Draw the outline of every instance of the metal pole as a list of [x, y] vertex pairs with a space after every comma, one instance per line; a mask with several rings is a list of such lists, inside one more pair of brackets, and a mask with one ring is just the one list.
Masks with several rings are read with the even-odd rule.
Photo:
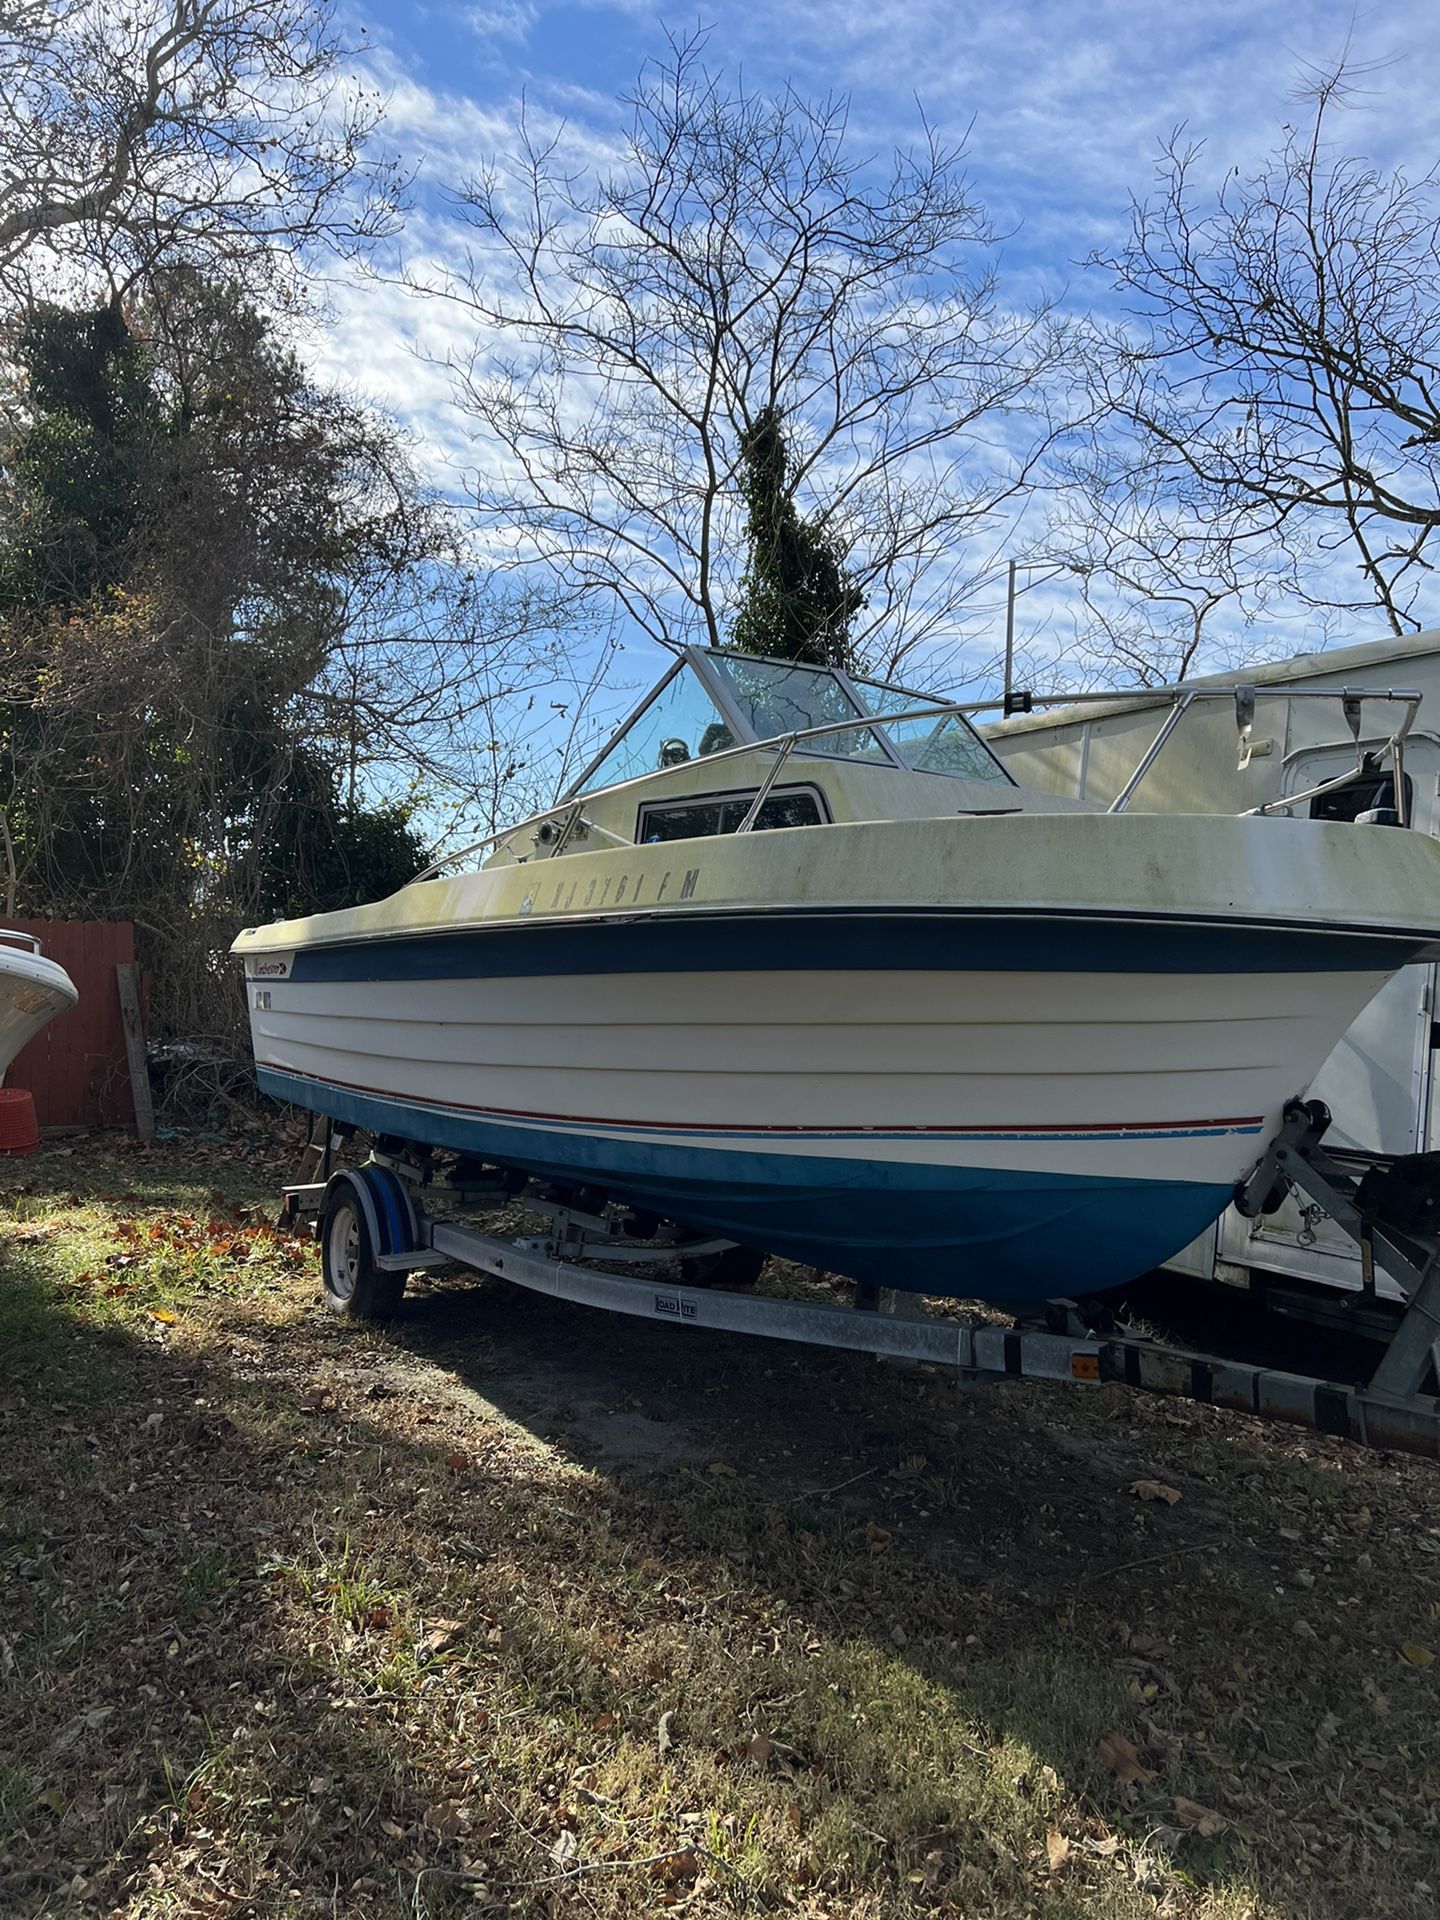
[[751, 830], [798, 736], [793, 733], [784, 739], [768, 772], [736, 832], [747, 833]]
[[1175, 703], [1158, 732], [1125, 785], [1107, 810], [1111, 815], [1123, 812], [1134, 793], [1191, 704], [1194, 697], [1188, 690]]
[[1017, 562], [1012, 559], [1008, 562], [1008, 582], [1003, 692], [1004, 696], [1003, 712], [1008, 716], [1012, 691]]

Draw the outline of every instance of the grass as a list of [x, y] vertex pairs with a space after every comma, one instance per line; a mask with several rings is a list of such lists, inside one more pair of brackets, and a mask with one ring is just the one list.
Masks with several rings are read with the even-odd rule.
[[[390, 1333], [349, 1330], [320, 1313], [314, 1250], [268, 1230], [278, 1170], [236, 1145], [89, 1145], [9, 1166], [0, 1192], [0, 1624], [0, 1913], [124, 1920], [409, 1916], [785, 1912], [834, 1920], [986, 1915], [986, 1920], [1409, 1920], [1440, 1902], [1440, 1671], [1405, 1656], [1440, 1647], [1440, 1546], [1432, 1468], [1165, 1402], [1025, 1387], [959, 1395], [940, 1377], [837, 1356], [615, 1321], [463, 1281], [426, 1282]], [[1129, 1487], [1156, 1476], [1182, 1492], [1176, 1506], [1141, 1502]]]

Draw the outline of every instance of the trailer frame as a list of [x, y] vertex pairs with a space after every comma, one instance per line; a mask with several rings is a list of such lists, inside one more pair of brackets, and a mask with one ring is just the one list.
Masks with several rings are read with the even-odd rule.
[[[1310, 1193], [1364, 1243], [1408, 1293], [1407, 1309], [1371, 1378], [1349, 1384], [1167, 1345], [1112, 1323], [1104, 1306], [1060, 1298], [1043, 1305], [1043, 1324], [1003, 1325], [936, 1311], [903, 1311], [893, 1291], [857, 1287], [853, 1305], [835, 1306], [609, 1269], [715, 1260], [735, 1244], [610, 1208], [603, 1198], [516, 1183], [499, 1170], [437, 1181], [432, 1156], [403, 1142], [382, 1140], [364, 1165], [333, 1170], [340, 1129], [326, 1120], [307, 1148], [305, 1171], [325, 1173], [285, 1187], [282, 1218], [292, 1225], [310, 1222], [321, 1247], [331, 1309], [358, 1318], [383, 1317], [396, 1306], [409, 1273], [452, 1265], [569, 1303], [694, 1330], [745, 1334], [945, 1368], [968, 1387], [1020, 1378], [1092, 1387], [1119, 1385], [1311, 1429], [1366, 1445], [1440, 1458], [1440, 1394], [1424, 1391], [1432, 1371], [1440, 1378], [1440, 1217], [1440, 1164], [1418, 1183], [1381, 1157], [1329, 1153], [1320, 1145], [1330, 1117], [1319, 1102], [1293, 1102], [1274, 1144], [1236, 1195], [1237, 1204], [1263, 1212], [1294, 1186]], [[336, 1208], [348, 1208], [347, 1239], [369, 1263], [365, 1309], [333, 1268]], [[541, 1233], [510, 1235], [480, 1230], [459, 1215], [515, 1201], [546, 1224]], [[1406, 1228], [1395, 1217], [1408, 1206], [1414, 1216]]]

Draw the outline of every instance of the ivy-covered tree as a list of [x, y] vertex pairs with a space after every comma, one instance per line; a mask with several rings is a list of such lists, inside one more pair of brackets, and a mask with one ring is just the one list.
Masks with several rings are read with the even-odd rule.
[[116, 302], [94, 311], [38, 310], [21, 330], [17, 346], [18, 374], [30, 424], [10, 453], [12, 484], [0, 530], [0, 615], [76, 604], [101, 590], [118, 586], [129, 571], [143, 474], [164, 432], [149, 356], [132, 335]]
[[390, 427], [314, 383], [245, 300], [185, 273], [158, 285], [135, 311], [39, 309], [19, 337], [17, 364], [22, 425], [0, 467], [0, 798], [12, 843], [19, 909], [134, 918], [155, 972], [155, 1015], [174, 1031], [218, 1024], [201, 1006], [232, 927], [262, 913], [324, 909], [393, 890], [423, 866], [425, 852], [403, 805], [356, 782], [354, 746], [313, 691], [354, 637], [356, 597], [377, 574], [390, 579], [433, 563], [446, 537]]
[[778, 407], [765, 406], [741, 435], [742, 487], [746, 510], [747, 565], [740, 586], [740, 604], [731, 627], [731, 643], [742, 651], [823, 666], [849, 666], [852, 622], [865, 605], [865, 595], [849, 575], [834, 542], [825, 529], [802, 517], [795, 500], [795, 482]]

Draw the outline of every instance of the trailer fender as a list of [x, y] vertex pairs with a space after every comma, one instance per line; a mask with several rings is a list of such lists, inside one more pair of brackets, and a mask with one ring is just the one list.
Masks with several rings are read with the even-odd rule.
[[348, 1189], [369, 1230], [370, 1243], [377, 1256], [405, 1255], [421, 1245], [416, 1213], [405, 1184], [390, 1168], [374, 1164], [367, 1164], [357, 1169], [345, 1169], [333, 1175], [326, 1188], [323, 1212], [328, 1212], [333, 1198], [343, 1189]]
[[340, 1316], [361, 1320], [387, 1319], [398, 1309], [405, 1285], [404, 1267], [419, 1245], [419, 1230], [414, 1209], [403, 1183], [390, 1168], [372, 1164], [335, 1173], [327, 1184], [320, 1213], [318, 1233], [327, 1306]]

